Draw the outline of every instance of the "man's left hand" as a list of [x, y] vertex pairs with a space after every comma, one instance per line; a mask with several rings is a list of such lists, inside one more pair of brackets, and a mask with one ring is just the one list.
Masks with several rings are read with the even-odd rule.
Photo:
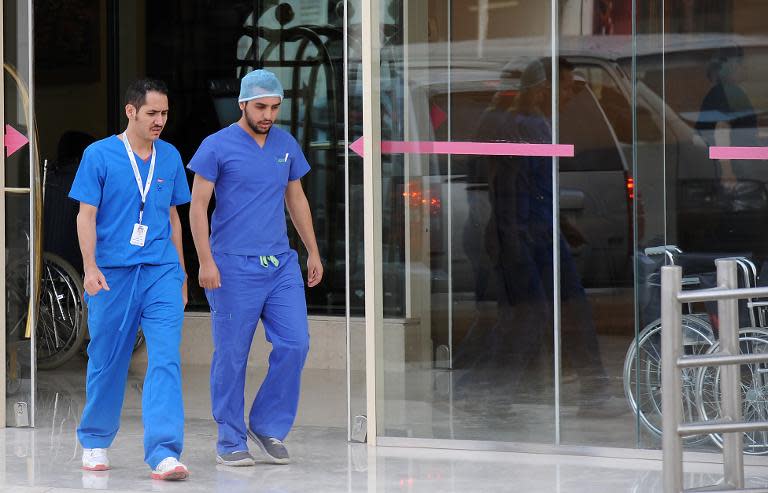
[[307, 283], [308, 287], [313, 287], [317, 285], [321, 282], [323, 275], [323, 267], [322, 262], [319, 255], [315, 254], [314, 255], [310, 255], [307, 261], [307, 270], [308, 274]]
[[188, 289], [187, 280], [185, 279], [182, 285], [182, 298], [183, 304], [186, 308], [186, 306], [188, 302]]

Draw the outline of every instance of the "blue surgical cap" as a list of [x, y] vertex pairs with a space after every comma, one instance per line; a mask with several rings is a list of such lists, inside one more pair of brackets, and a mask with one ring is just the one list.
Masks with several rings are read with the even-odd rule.
[[275, 74], [267, 70], [261, 69], [248, 73], [241, 81], [241, 87], [238, 102], [244, 102], [259, 98], [270, 97], [278, 97], [282, 100], [284, 96], [284, 92], [281, 84]]

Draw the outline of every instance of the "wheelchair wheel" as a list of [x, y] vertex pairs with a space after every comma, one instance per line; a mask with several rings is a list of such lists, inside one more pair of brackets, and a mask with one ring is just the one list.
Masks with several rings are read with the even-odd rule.
[[[740, 365], [741, 372], [742, 416], [743, 421], [768, 421], [768, 363]], [[720, 367], [703, 367], [698, 372], [697, 388], [699, 393], [698, 400], [699, 412], [703, 420], [717, 419], [722, 415], [720, 401]], [[759, 354], [768, 352], [768, 330], [761, 328], [741, 328], [739, 338], [740, 353], [745, 354]], [[768, 454], [768, 431], [753, 431], [744, 433], [744, 453], [752, 455], [763, 455]], [[711, 434], [710, 438], [719, 447], [723, 447], [723, 439], [721, 434]], [[710, 347], [709, 353], [714, 353], [719, 350], [719, 342]]]
[[[661, 371], [661, 320], [656, 320], [645, 327], [639, 336], [637, 343], [631, 343], [627, 351], [624, 364], [624, 391], [631, 408], [642, 424], [654, 437], [661, 437], [662, 432]], [[714, 341], [712, 328], [706, 320], [696, 315], [683, 315], [682, 322], [684, 353], [688, 355], [697, 355], [707, 353]], [[695, 421], [698, 417], [696, 383], [697, 369], [685, 369], [683, 373], [683, 410], [686, 421]], [[694, 436], [686, 438], [686, 443], [690, 445], [707, 440], [707, 436]]]
[[43, 256], [41, 280], [40, 302], [38, 312], [36, 343], [37, 347], [37, 367], [43, 370], [57, 368], [77, 354], [85, 338], [86, 308], [83, 298], [83, 287], [80, 275], [71, 265], [59, 256], [46, 252]]

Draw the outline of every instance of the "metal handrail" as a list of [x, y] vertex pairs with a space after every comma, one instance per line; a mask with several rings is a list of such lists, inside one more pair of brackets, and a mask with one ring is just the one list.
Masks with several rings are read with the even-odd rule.
[[[741, 492], [747, 491], [768, 493], [768, 488], [744, 489], [743, 448], [743, 432], [768, 429], [768, 422], [743, 422], [741, 417], [742, 403], [739, 365], [753, 363], [768, 362], [768, 354], [740, 354], [739, 341], [738, 300], [768, 296], [768, 288], [738, 288], [737, 267], [743, 267], [736, 258], [716, 259], [718, 288], [682, 291], [682, 268], [678, 266], [662, 266], [661, 294], [662, 298], [662, 369], [663, 480], [665, 493], [689, 493], [698, 490], [684, 490], [682, 460], [683, 436], [707, 433], [723, 433], [724, 483], [721, 489], [706, 488], [697, 491]], [[696, 366], [721, 366], [721, 419], [691, 423], [682, 423], [683, 414], [681, 369]], [[720, 325], [720, 352], [711, 355], [683, 356], [681, 304], [716, 300]]]
[[743, 299], [768, 296], [768, 287], [750, 288], [740, 288], [728, 289], [719, 286], [715, 288], [711, 288], [694, 290], [687, 290], [678, 294], [676, 299], [681, 303], [690, 303], [694, 302], [739, 299]]

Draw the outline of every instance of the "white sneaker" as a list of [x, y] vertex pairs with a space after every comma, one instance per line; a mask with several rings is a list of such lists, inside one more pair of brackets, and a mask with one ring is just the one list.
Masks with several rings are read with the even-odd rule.
[[173, 457], [167, 457], [160, 462], [151, 474], [152, 479], [163, 480], [183, 480], [187, 478], [189, 474], [187, 467]]
[[82, 459], [82, 469], [89, 471], [105, 471], [110, 469], [109, 460], [107, 454], [107, 449], [101, 448], [84, 448]]

